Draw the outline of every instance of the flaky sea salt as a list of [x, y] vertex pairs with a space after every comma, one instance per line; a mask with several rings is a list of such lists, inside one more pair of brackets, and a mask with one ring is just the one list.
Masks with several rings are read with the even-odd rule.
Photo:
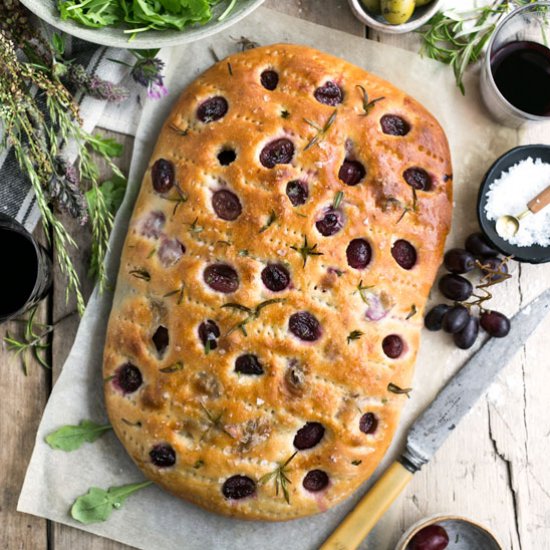
[[[499, 217], [510, 214], [516, 216], [527, 209], [527, 203], [543, 190], [550, 184], [550, 164], [544, 163], [539, 159], [534, 160], [530, 157], [513, 166], [501, 175], [501, 177], [490, 184], [485, 208], [487, 219], [496, 221]], [[550, 207], [546, 207], [536, 214], [530, 214], [521, 220], [520, 228], [516, 235], [504, 237], [506, 241], [520, 247], [525, 247], [537, 244], [544, 246], [550, 246]]]

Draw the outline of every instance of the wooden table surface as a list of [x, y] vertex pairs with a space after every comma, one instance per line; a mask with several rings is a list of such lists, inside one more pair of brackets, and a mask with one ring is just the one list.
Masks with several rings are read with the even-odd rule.
[[[498, 382], [487, 398], [482, 399], [431, 463], [418, 474], [381, 522], [381, 530], [389, 534], [379, 550], [392, 550], [401, 533], [412, 523], [428, 515], [445, 511], [465, 515], [491, 527], [498, 535], [506, 549], [523, 550], [550, 549], [550, 470], [548, 466], [550, 421], [547, 411], [550, 398], [550, 341], [539, 333], [507, 367], [505, 381]], [[28, 376], [24, 376], [18, 359], [1, 345], [0, 352], [0, 480], [0, 548], [10, 550], [121, 550], [128, 547], [66, 526], [16, 512], [16, 504], [42, 412], [72, 344], [79, 322], [73, 301], [65, 302], [65, 280], [56, 269], [52, 294], [39, 307], [39, 317], [43, 322], [58, 323], [52, 335], [49, 359], [53, 367], [51, 372], [30, 361]], [[383, 35], [366, 29], [352, 14], [345, 0], [267, 0], [266, 6], [303, 19], [418, 52], [419, 38], [415, 35], [397, 36]], [[514, 274], [516, 283], [507, 289], [507, 298], [517, 307], [526, 303], [547, 286], [544, 281], [550, 281], [550, 267], [517, 264]], [[89, 253], [89, 238], [75, 227], [80, 249], [74, 256], [88, 297], [93, 284], [86, 276]], [[525, 142], [550, 142], [549, 126], [528, 128]], [[119, 163], [123, 171], [127, 171], [131, 157], [133, 137], [112, 133], [124, 144], [125, 152]], [[17, 331], [15, 322], [0, 326], [0, 340], [8, 330]], [[448, 4], [464, 7], [465, 0], [449, 0]]]

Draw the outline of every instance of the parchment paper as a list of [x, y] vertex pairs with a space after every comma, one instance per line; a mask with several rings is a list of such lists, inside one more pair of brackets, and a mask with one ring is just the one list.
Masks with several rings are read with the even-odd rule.
[[[82, 526], [71, 519], [68, 512], [75, 498], [94, 486], [105, 488], [141, 480], [141, 474], [112, 433], [71, 453], [51, 450], [44, 442], [45, 435], [62, 425], [86, 419], [106, 421], [102, 391], [102, 354], [105, 330], [113, 296], [109, 292], [100, 297], [96, 290], [90, 301], [79, 328], [75, 343], [50, 398], [39, 428], [35, 446], [18, 505], [19, 510], [70, 525], [144, 549], [187, 550], [220, 548], [227, 549], [310, 549], [318, 547], [360, 497], [368, 485], [337, 508], [315, 517], [283, 523], [248, 522], [225, 518], [202, 510], [171, 496], [154, 485], [134, 495], [105, 523]], [[109, 259], [109, 274], [115, 281], [120, 253], [136, 194], [160, 127], [181, 90], [213, 62], [211, 47], [220, 58], [239, 49], [234, 38], [244, 36], [261, 44], [291, 42], [307, 44], [343, 58], [389, 80], [415, 97], [434, 113], [447, 132], [453, 154], [456, 204], [453, 224], [460, 234], [475, 228], [475, 197], [481, 177], [494, 159], [517, 143], [517, 133], [496, 125], [488, 119], [480, 102], [475, 74], [467, 84], [468, 97], [462, 97], [448, 68], [415, 54], [292, 18], [266, 9], [260, 9], [237, 26], [212, 38], [172, 50], [167, 81], [171, 96], [161, 101], [147, 104], [137, 133], [127, 195], [116, 220]], [[401, 427], [381, 468], [385, 466], [402, 445], [404, 429], [433, 397], [443, 382], [465, 358], [465, 354], [451, 347], [445, 338], [425, 333], [418, 361], [413, 394], [405, 408]], [[389, 549], [387, 541], [396, 539], [380, 528], [372, 533], [364, 548]]]

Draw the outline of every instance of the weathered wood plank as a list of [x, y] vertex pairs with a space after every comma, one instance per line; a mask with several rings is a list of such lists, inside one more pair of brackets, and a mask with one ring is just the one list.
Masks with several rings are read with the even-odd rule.
[[[7, 332], [20, 337], [23, 325], [19, 323], [11, 322], [0, 325], [0, 367], [2, 371], [0, 378], [0, 442], [0, 465], [1, 469], [0, 498], [0, 548], [12, 550], [45, 549], [47, 545], [47, 522], [40, 518], [16, 512], [17, 501], [34, 444], [35, 436], [48, 393], [50, 384], [50, 373], [30, 358], [28, 362], [28, 376], [24, 375], [21, 365], [21, 359], [7, 349], [3, 339]], [[36, 317], [37, 322], [47, 323], [48, 319], [48, 302], [44, 301], [40, 304]], [[45, 242], [41, 229], [37, 229], [35, 235], [41, 242]]]
[[[365, 36], [365, 27], [354, 16], [350, 9], [346, 0], [333, 0], [320, 2], [316, 0], [268, 0], [264, 6], [298, 18], [350, 33], [359, 36]], [[299, 43], [299, 36], [295, 39]]]

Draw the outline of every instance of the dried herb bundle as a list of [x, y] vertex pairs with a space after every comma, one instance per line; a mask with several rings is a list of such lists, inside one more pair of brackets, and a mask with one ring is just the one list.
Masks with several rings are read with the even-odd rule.
[[[99, 190], [99, 168], [92, 158], [92, 151], [104, 159], [116, 175], [123, 177], [111, 158], [121, 153], [121, 147], [115, 141], [92, 135], [82, 128], [77, 105], [65, 82], [75, 83], [73, 76], [78, 73], [80, 88], [90, 93], [92, 86], [96, 91], [95, 97], [114, 100], [123, 98], [123, 91], [104, 81], [93, 80], [82, 67], [59, 59], [64, 49], [63, 40], [57, 35], [52, 46], [31, 27], [26, 10], [13, 0], [1, 0], [3, 16], [0, 27], [0, 122], [3, 128], [3, 147], [12, 146], [18, 162], [33, 188], [46, 234], [55, 247], [62, 272], [67, 276], [67, 299], [71, 292], [75, 293], [78, 311], [83, 313], [84, 303], [77, 273], [70, 257], [70, 250], [77, 245], [57, 214], [56, 209], [68, 213], [79, 220], [81, 224], [89, 224], [93, 239], [92, 253], [97, 269], [98, 281], [101, 289], [106, 288], [107, 280], [103, 262], [113, 221], [113, 215], [106, 202], [105, 194]], [[73, 164], [65, 156], [65, 149], [68, 145], [78, 153]], [[87, 188], [94, 190], [94, 201], [88, 202], [83, 193]]]

